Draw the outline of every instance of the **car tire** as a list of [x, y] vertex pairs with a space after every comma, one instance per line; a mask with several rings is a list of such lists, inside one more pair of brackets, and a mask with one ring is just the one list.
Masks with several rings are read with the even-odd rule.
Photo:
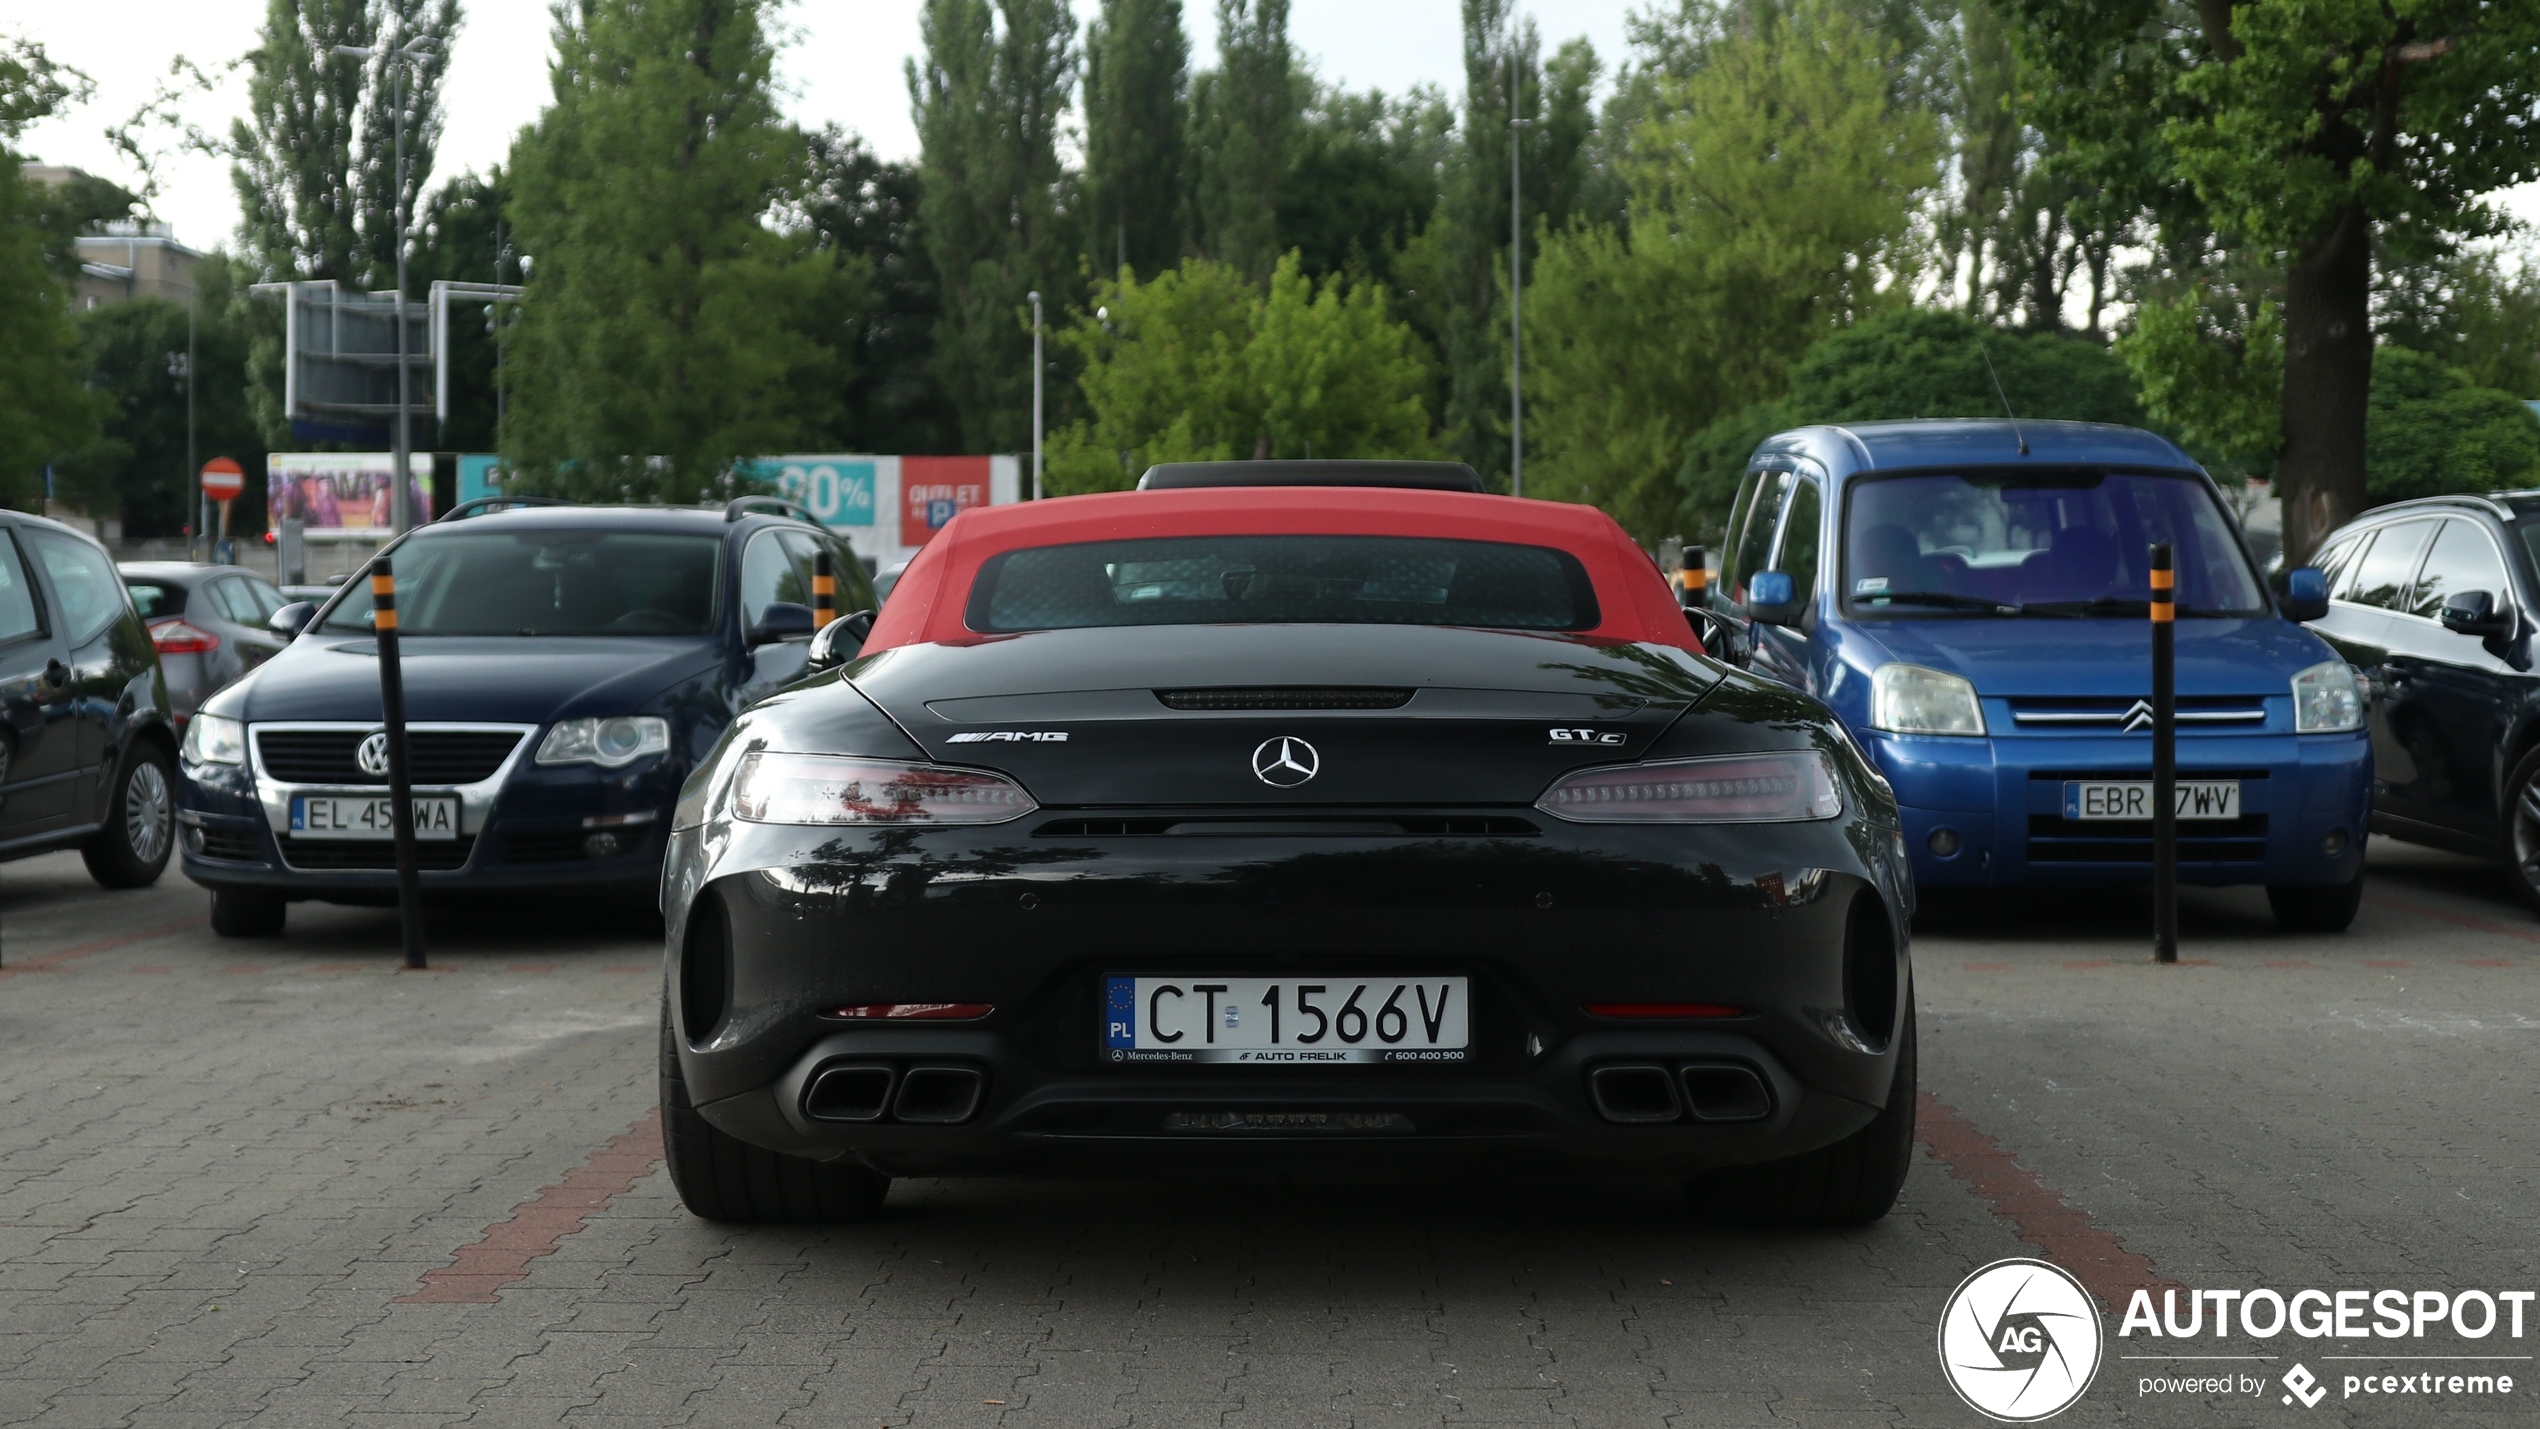
[[94, 881], [109, 890], [148, 887], [160, 878], [169, 862], [175, 842], [173, 766], [165, 752], [147, 739], [134, 743], [118, 766], [106, 809], [105, 826], [81, 848], [83, 859]]
[[1847, 1227], [1868, 1224], [1885, 1216], [1893, 1209], [1910, 1165], [1918, 1090], [1915, 1016], [1909, 999], [1888, 1101], [1866, 1126], [1835, 1143], [1795, 1157], [1753, 1165], [1721, 1168], [1686, 1181], [1686, 1198], [1701, 1219], [1740, 1226]]
[[2506, 785], [2505, 813], [2501, 832], [2508, 871], [2521, 895], [2536, 909], [2540, 909], [2540, 748], [2534, 748], [2517, 763]]
[[2335, 933], [2345, 931], [2358, 915], [2365, 877], [2360, 866], [2354, 876], [2341, 885], [2272, 885], [2267, 888], [2269, 906], [2279, 926], [2287, 931], [2305, 933]]
[[211, 895], [211, 925], [217, 936], [236, 938], [268, 938], [282, 936], [286, 925], [287, 902], [279, 895], [231, 889], [214, 889]]
[[830, 1223], [869, 1220], [879, 1213], [890, 1186], [890, 1177], [847, 1161], [824, 1162], [780, 1153], [747, 1144], [709, 1124], [691, 1104], [678, 1060], [669, 1013], [665, 1004], [661, 1027], [660, 1109], [666, 1159], [672, 1182], [687, 1210], [703, 1219], [729, 1224]]

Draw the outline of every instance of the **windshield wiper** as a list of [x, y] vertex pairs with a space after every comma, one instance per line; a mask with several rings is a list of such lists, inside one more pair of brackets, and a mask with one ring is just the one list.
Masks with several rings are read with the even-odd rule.
[[1991, 612], [2016, 612], [2019, 608], [1998, 601], [1946, 592], [1918, 591], [1876, 592], [1856, 595], [1856, 603], [1882, 600], [1895, 603], [1926, 605], [1950, 609], [1981, 610]]
[[[2147, 599], [2104, 596], [2085, 601], [2031, 602], [2018, 607], [2020, 613], [2057, 617], [2082, 618], [2101, 616], [2142, 616], [2148, 614], [2149, 603]], [[2178, 608], [2178, 613], [2188, 613], [2183, 606]]]

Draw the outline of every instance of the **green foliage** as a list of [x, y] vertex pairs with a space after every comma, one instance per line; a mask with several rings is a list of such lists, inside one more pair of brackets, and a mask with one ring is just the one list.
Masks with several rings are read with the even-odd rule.
[[941, 288], [916, 227], [921, 188], [916, 164], [880, 162], [860, 141], [832, 127], [808, 136], [808, 172], [803, 192], [791, 202], [819, 248], [849, 262], [870, 265], [874, 302], [857, 330], [853, 352], [855, 372], [844, 393], [844, 409], [811, 450], [933, 454], [962, 452], [958, 417], [936, 377], [931, 355], [942, 310]]
[[937, 378], [959, 417], [961, 440], [969, 451], [1015, 451], [1028, 447], [1031, 391], [1028, 292], [1038, 290], [1050, 311], [1062, 311], [1074, 290], [1083, 224], [1068, 213], [1069, 182], [1058, 157], [1057, 139], [1077, 71], [1073, 18], [1058, 0], [925, 0], [920, 22], [925, 54], [906, 68], [921, 152], [918, 226], [943, 292], [932, 357]]
[[1547, 241], [1527, 306], [1531, 433], [1541, 452], [1529, 469], [1528, 494], [1599, 504], [1636, 532], [1652, 536], [1680, 521], [1678, 475], [1691, 437], [1722, 416], [1780, 395], [1789, 363], [1811, 340], [1896, 301], [1892, 281], [1911, 264], [1906, 244], [1913, 201], [1934, 179], [1935, 139], [1929, 116], [1899, 109], [1889, 94], [1889, 46], [1830, 0], [1799, 0], [1785, 17], [1719, 41], [1658, 117], [1644, 124], [1626, 170], [1633, 197], [1627, 232], [1578, 226]]
[[1316, 283], [1292, 254], [1280, 261], [1265, 293], [1228, 264], [1195, 259], [1143, 283], [1126, 271], [1098, 288], [1096, 313], [1080, 316], [1060, 340], [1085, 361], [1081, 384], [1092, 416], [1057, 434], [1051, 444], [1047, 487], [1058, 494], [1128, 488], [1146, 467], [1160, 461], [1306, 457], [1435, 457], [1430, 418], [1422, 399], [1430, 374], [1410, 327], [1390, 317], [1383, 289], [1338, 275]]
[[2475, 385], [2499, 389], [2525, 399], [2540, 399], [2540, 249], [2524, 249], [2519, 267], [2510, 267], [2497, 251], [2467, 250], [2403, 271], [2387, 288], [2381, 327], [2383, 341], [2425, 352], [2462, 371]]
[[1266, 279], [1280, 258], [1279, 199], [1309, 89], [1287, 38], [1288, 0], [1217, 0], [1220, 64], [1195, 82], [1192, 99], [1196, 235], [1199, 254], [1231, 265], [1256, 280]]
[[833, 415], [849, 372], [848, 346], [868, 296], [869, 264], [820, 250], [799, 226], [772, 226], [772, 209], [800, 189], [804, 138], [777, 118], [762, 0], [595, 0], [558, 13], [553, 105], [514, 147], [512, 216], [528, 260], [528, 293], [506, 338], [511, 393], [504, 454], [542, 486], [568, 494], [692, 499], [742, 456], [797, 449]]
[[109, 180], [75, 171], [66, 180], [30, 188], [32, 219], [45, 233], [48, 262], [64, 284], [76, 283], [81, 263], [73, 240], [105, 223], [133, 218], [139, 206], [138, 196]]
[[1692, 529], [1709, 531], [1725, 521], [1729, 502], [1755, 446], [1778, 431], [1815, 423], [2003, 416], [2005, 397], [2019, 418], [2139, 424], [2143, 417], [2127, 367], [2102, 344], [2070, 335], [2007, 330], [1984, 324], [1955, 311], [1898, 308], [1816, 340], [1790, 369], [1788, 395], [1730, 413], [1703, 429], [1689, 444], [1679, 478]]
[[2372, 505], [2432, 495], [2540, 486], [2540, 416], [2508, 393], [2475, 385], [2466, 375], [2421, 352], [2384, 346], [2376, 356], [2367, 447], [2368, 492]]
[[2283, 358], [2281, 311], [2275, 300], [2263, 298], [2243, 306], [2218, 289], [2201, 283], [2167, 301], [2147, 301], [2138, 308], [2132, 328], [2115, 342], [2115, 351], [2135, 378], [2152, 421], [2171, 432], [2191, 454], [2223, 478], [2271, 478], [2280, 441]]
[[[505, 215], [512, 189], [507, 175], [499, 166], [487, 175], [463, 174], [432, 192], [414, 218], [413, 249], [409, 265], [409, 290], [424, 294], [435, 281], [478, 283], [519, 282], [520, 273]], [[443, 450], [485, 452], [499, 449], [496, 389], [498, 348], [487, 319], [509, 322], [517, 309], [461, 302], [452, 304], [448, 328], [450, 413], [436, 433], [433, 444]]]
[[87, 100], [94, 92], [94, 82], [82, 72], [52, 60], [42, 44], [22, 39], [0, 40], [0, 139], [16, 139], [28, 126]]
[[1343, 270], [1393, 287], [1399, 270], [1398, 254], [1427, 225], [1437, 200], [1437, 174], [1449, 150], [1452, 114], [1441, 97], [1424, 90], [1398, 102], [1378, 92], [1352, 92], [1321, 86], [1297, 131], [1288, 173], [1280, 185], [1277, 224], [1280, 244], [1299, 253], [1304, 273], [1315, 277]]
[[[97, 434], [98, 403], [81, 385], [76, 338], [68, 309], [68, 292], [47, 263], [47, 232], [36, 220], [36, 199], [22, 172], [22, 157], [0, 146], [0, 503], [30, 508], [40, 495], [40, 469], [60, 454], [83, 446]], [[0, 119], [35, 109], [43, 97], [24, 92], [30, 80], [0, 71]]]
[[1190, 45], [1183, 28], [1181, 0], [1104, 0], [1101, 15], [1089, 25], [1085, 50], [1085, 122], [1087, 251], [1106, 263], [1153, 275], [1182, 257], [1189, 200], [1183, 178], [1188, 153]]
[[[171, 359], [188, 351], [188, 314], [184, 306], [161, 299], [143, 298], [81, 312], [76, 317], [87, 385], [104, 403], [101, 436], [56, 462], [56, 497], [93, 516], [120, 516], [130, 537], [173, 536], [187, 523], [188, 473], [186, 382], [171, 371]], [[244, 263], [216, 253], [197, 263], [193, 343], [195, 382], [195, 454], [197, 461], [225, 455], [239, 461], [253, 483], [261, 479], [266, 451], [246, 389], [251, 317], [273, 308], [241, 291]], [[254, 495], [240, 502], [234, 530], [256, 526]]]

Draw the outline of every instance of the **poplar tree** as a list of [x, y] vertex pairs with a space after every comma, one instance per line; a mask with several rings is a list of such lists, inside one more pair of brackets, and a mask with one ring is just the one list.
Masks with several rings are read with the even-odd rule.
[[1288, 0], [1217, 0], [1220, 64], [1194, 85], [1193, 114], [1198, 250], [1260, 282], [1267, 280], [1278, 261], [1282, 245], [1278, 222], [1282, 182], [1293, 160], [1301, 118], [1309, 95], [1287, 35]]
[[1028, 292], [1041, 291], [1047, 313], [1061, 313], [1077, 290], [1079, 223], [1071, 217], [1069, 181], [1058, 156], [1057, 139], [1075, 82], [1078, 61], [1072, 18], [1063, 0], [926, 0], [920, 21], [924, 53], [905, 67], [921, 154], [918, 228], [943, 293], [933, 360], [968, 451], [1021, 451], [1030, 441], [1031, 370]]
[[1189, 124], [1190, 48], [1179, 0], [1104, 0], [1101, 16], [1089, 26], [1085, 54], [1086, 242], [1098, 272], [1124, 267], [1150, 276], [1183, 257], [1189, 203], [1183, 179]]

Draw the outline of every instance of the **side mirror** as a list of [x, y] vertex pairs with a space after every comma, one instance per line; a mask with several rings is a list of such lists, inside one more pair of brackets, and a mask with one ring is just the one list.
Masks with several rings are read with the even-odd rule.
[[815, 631], [815, 615], [809, 607], [792, 602], [775, 602], [767, 606], [758, 625], [749, 632], [749, 643], [751, 647], [812, 635]]
[[1785, 571], [1763, 571], [1750, 578], [1745, 606], [1753, 619], [1761, 623], [1794, 628], [1800, 624], [1804, 614], [1804, 604], [1797, 595], [1793, 578]]
[[1752, 632], [1725, 612], [1705, 606], [1686, 605], [1683, 611], [1708, 654], [1724, 663], [1741, 668], [1749, 666], [1752, 654]]
[[268, 629], [287, 640], [296, 638], [310, 622], [317, 612], [318, 606], [315, 602], [299, 601], [283, 605], [268, 618]]
[[2451, 596], [2440, 612], [2440, 622], [2448, 631], [2485, 638], [2509, 637], [2515, 628], [2511, 610], [2498, 611], [2493, 594], [2486, 591], [2468, 591]]
[[861, 610], [838, 618], [813, 637], [808, 656], [808, 668], [814, 672], [836, 668], [856, 658], [873, 627], [875, 611]]
[[2328, 593], [2326, 577], [2319, 569], [2305, 566], [2294, 569], [2287, 574], [2279, 605], [2286, 618], [2296, 622], [2307, 622], [2323, 618], [2328, 612]]

